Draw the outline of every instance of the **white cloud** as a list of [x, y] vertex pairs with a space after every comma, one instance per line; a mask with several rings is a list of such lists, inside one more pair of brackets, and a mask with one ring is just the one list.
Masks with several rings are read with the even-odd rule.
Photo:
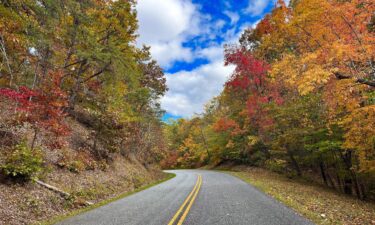
[[173, 40], [168, 42], [160, 43], [153, 44], [151, 50], [150, 50], [153, 57], [153, 58], [157, 59], [159, 64], [164, 68], [169, 68], [174, 64], [172, 63], [176, 61], [180, 61], [191, 62], [193, 59], [193, 54], [191, 49], [189, 48], [185, 48], [181, 45], [181, 41], [179, 40]]
[[[265, 11], [268, 5], [269, 6], [271, 4], [276, 4], [277, 2], [277, 0], [249, 0], [249, 2], [247, 7], [245, 10], [246, 13], [249, 13], [254, 17], [262, 15]], [[289, 6], [290, 2], [290, 0], [284, 0], [286, 6]]]
[[231, 22], [231, 24], [235, 24], [239, 21], [240, 17], [238, 13], [232, 12], [227, 10], [223, 12], [225, 13], [224, 14], [230, 18]]
[[[194, 53], [194, 58], [203, 58], [208, 59], [209, 63], [201, 66], [191, 71], [182, 71], [172, 74], [166, 74], [167, 78], [167, 84], [169, 88], [168, 92], [161, 100], [162, 107], [169, 113], [175, 116], [190, 117], [196, 113], [202, 113], [204, 109], [204, 105], [215, 96], [219, 95], [223, 88], [223, 86], [234, 70], [234, 66], [224, 66], [224, 50], [222, 45], [216, 43], [208, 47], [201, 49], [197, 49]], [[242, 33], [247, 27], [251, 27], [253, 23], [245, 23], [247, 24], [242, 24], [238, 32], [236, 33], [234, 28], [227, 31], [224, 35], [225, 43], [236, 43]]]
[[[190, 117], [195, 113], [203, 112], [203, 105], [213, 97], [217, 95], [221, 92], [223, 85], [233, 70], [231, 67], [224, 67], [223, 62], [223, 49], [220, 44], [214, 43], [208, 47], [204, 48], [192, 49], [181, 45], [193, 37], [204, 38], [199, 42], [204, 42], [210, 39], [214, 39], [218, 34], [221, 35], [221, 30], [225, 24], [225, 20], [219, 20], [213, 21], [209, 15], [200, 14], [198, 7], [190, 2], [190, 0], [139, 0], [137, 6], [139, 25], [139, 31], [140, 37], [137, 44], [146, 44], [151, 46], [151, 54], [159, 63], [164, 69], [168, 69], [177, 61], [181, 61], [190, 62], [198, 58], [204, 58], [208, 60], [208, 64], [199, 66], [191, 71], [180, 71], [173, 74], [166, 74], [169, 91], [161, 100], [162, 107], [169, 113], [178, 116]], [[230, 14], [232, 22], [238, 20], [235, 14]]]
[[[255, 25], [253, 23], [239, 24], [240, 15], [232, 10], [228, 4], [224, 13], [230, 20], [230, 25], [228, 29], [224, 20], [212, 18], [210, 15], [205, 15], [199, 12], [200, 9], [198, 5], [194, 5], [191, 0], [138, 0], [137, 8], [139, 24], [139, 31], [140, 37], [138, 41], [138, 45], [145, 44], [151, 46], [151, 54], [165, 70], [172, 67], [174, 63], [178, 61], [191, 62], [200, 58], [207, 59], [209, 63], [198, 67], [190, 71], [181, 71], [171, 74], [166, 74], [169, 91], [161, 100], [162, 107], [169, 113], [177, 116], [190, 117], [195, 113], [202, 113], [204, 104], [222, 91], [224, 84], [233, 71], [234, 66], [226, 67], [224, 65], [223, 48], [221, 43], [216, 42], [218, 37], [225, 39], [224, 43], [236, 43], [244, 29]], [[249, 0], [249, 5], [243, 12], [250, 13], [254, 16], [260, 16], [271, 2], [275, 2], [277, 0]], [[209, 47], [195, 49], [188, 47], [182, 45], [192, 40], [197, 43], [203, 43]]]
[[215, 45], [210, 47], [198, 50], [196, 54], [201, 58], [203, 58], [207, 59], [211, 62], [215, 61], [222, 60], [223, 56], [223, 47], [219, 45]]
[[191, 1], [185, 0], [139, 0], [136, 9], [137, 9], [139, 24], [139, 32], [140, 36], [138, 40], [138, 45], [145, 44], [151, 46], [151, 52], [154, 58], [159, 61], [159, 64], [165, 68], [169, 67], [176, 61], [187, 61], [191, 60], [191, 49], [182, 46], [182, 43], [190, 37], [199, 34], [200, 31], [199, 26], [201, 18], [202, 18], [196, 5], [192, 4]]
[[262, 14], [270, 3], [271, 2], [275, 1], [273, 0], [249, 0], [249, 2], [248, 6], [245, 10], [245, 12], [250, 13], [253, 17], [258, 16]]
[[220, 20], [216, 21], [216, 22], [214, 26], [214, 28], [218, 30], [222, 29], [225, 25], [226, 22], [223, 20]]
[[209, 64], [203, 65], [191, 71], [182, 71], [172, 74], [167, 74], [167, 84], [169, 88], [169, 92], [161, 100], [162, 107], [168, 112], [175, 115], [186, 117], [190, 117], [195, 113], [202, 113], [204, 104], [221, 92], [223, 85], [233, 71], [233, 67], [224, 67], [222, 58]]

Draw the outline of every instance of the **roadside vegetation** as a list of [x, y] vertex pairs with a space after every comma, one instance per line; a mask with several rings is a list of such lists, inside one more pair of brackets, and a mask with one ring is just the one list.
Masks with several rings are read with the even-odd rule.
[[[82, 207], [87, 200], [95, 202], [131, 190], [160, 179], [164, 177], [157, 165], [165, 151], [161, 120], [162, 112], [158, 102], [167, 90], [163, 71], [151, 57], [148, 46], [140, 48], [136, 46], [138, 27], [135, 8], [136, 1], [121, 0], [117, 1], [77, 1], [73, 0], [61, 1], [45, 1], [23, 0], [21, 1], [0, 1], [0, 203], [0, 224], [26, 224]], [[71, 198], [65, 199], [35, 183], [38, 179], [71, 194]]]
[[229, 162], [260, 167], [294, 178], [304, 177], [338, 192], [364, 200], [375, 199], [375, 60], [375, 29], [374, 2], [370, 0], [332, 1], [324, 0], [300, 0], [291, 1], [288, 7], [280, 0], [270, 14], [266, 15], [255, 27], [247, 29], [239, 40], [239, 44], [225, 46], [225, 65], [235, 65], [235, 70], [225, 85], [222, 93], [207, 104], [204, 113], [189, 119], [172, 120], [165, 130], [169, 143], [169, 155], [161, 164], [167, 168], [195, 168], [207, 165], [218, 165]]
[[291, 179], [279, 174], [261, 168], [249, 167], [233, 167], [229, 173], [240, 178], [245, 181], [251, 184], [290, 207], [315, 223], [320, 225], [334, 225], [339, 224], [352, 225], [375, 224], [375, 202], [365, 202], [349, 196], [337, 193], [333, 190], [306, 180], [298, 179], [300, 180]]
[[123, 189], [122, 192], [118, 193], [112, 197], [108, 197], [104, 200], [98, 202], [88, 207], [83, 208], [74, 210], [69, 212], [69, 213], [57, 216], [51, 219], [45, 220], [47, 221], [38, 222], [34, 225], [50, 225], [55, 224], [66, 219], [77, 215], [94, 209], [110, 203], [117, 200], [124, 198], [128, 196], [149, 188], [151, 187], [159, 184], [175, 177], [177, 175], [170, 173], [166, 173], [164, 177], [164, 178], [155, 181], [151, 183], [145, 183], [139, 184], [142, 186], [137, 186], [131, 191], [126, 191], [125, 193]]

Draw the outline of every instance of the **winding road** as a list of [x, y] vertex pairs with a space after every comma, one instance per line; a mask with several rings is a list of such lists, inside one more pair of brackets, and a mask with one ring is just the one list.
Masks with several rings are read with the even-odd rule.
[[98, 208], [71, 218], [70, 218], [58, 224], [63, 225], [148, 225], [249, 225], [312, 225], [313, 223], [302, 217], [292, 210], [250, 185], [239, 179], [228, 174], [213, 171], [199, 170], [174, 170], [169, 172], [175, 173], [176, 177], [158, 185]]

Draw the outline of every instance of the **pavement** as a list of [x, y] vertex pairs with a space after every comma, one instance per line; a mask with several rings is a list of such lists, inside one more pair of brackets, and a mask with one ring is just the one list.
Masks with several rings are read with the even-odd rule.
[[228, 174], [214, 171], [200, 170], [171, 170], [166, 172], [176, 173], [176, 177], [165, 182], [124, 198], [60, 222], [59, 225], [179, 225], [289, 225], [313, 225], [313, 223], [299, 215], [291, 209], [245, 182]]

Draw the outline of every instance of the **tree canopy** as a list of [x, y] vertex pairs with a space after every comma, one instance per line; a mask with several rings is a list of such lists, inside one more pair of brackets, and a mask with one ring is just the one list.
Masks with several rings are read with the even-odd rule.
[[170, 167], [195, 167], [203, 165], [224, 163], [228, 161], [266, 167], [274, 171], [286, 173], [290, 176], [308, 176], [312, 174], [320, 175], [324, 184], [343, 192], [365, 198], [373, 194], [375, 173], [375, 119], [374, 112], [375, 64], [374, 2], [370, 0], [333, 1], [329, 0], [308, 0], [292, 1], [289, 6], [279, 0], [272, 11], [261, 20], [255, 28], [248, 28], [242, 35], [237, 45], [226, 45], [225, 50], [225, 65], [235, 65], [235, 70], [225, 85], [222, 93], [208, 104], [204, 114], [188, 120], [180, 120], [169, 125], [166, 130], [169, 140], [170, 156], [164, 162]]

